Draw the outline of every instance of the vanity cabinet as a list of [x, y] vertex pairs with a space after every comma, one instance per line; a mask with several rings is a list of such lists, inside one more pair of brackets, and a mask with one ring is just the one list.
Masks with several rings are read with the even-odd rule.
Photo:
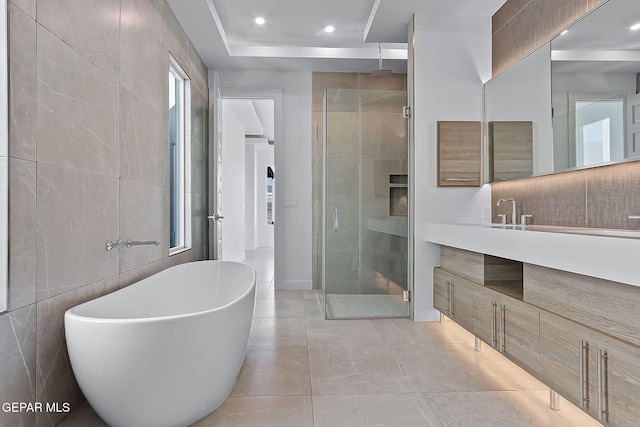
[[473, 333], [473, 283], [465, 279], [435, 267], [434, 272], [434, 306], [441, 312], [469, 331]]
[[438, 170], [438, 187], [478, 187], [482, 185], [482, 140], [481, 121], [437, 121]]
[[605, 425], [610, 426], [640, 426], [640, 407], [637, 400], [640, 395], [640, 348], [615, 339], [571, 321], [550, 313], [542, 313], [540, 317], [540, 379], [571, 402]]
[[537, 374], [539, 370], [539, 319], [540, 313], [521, 302], [491, 289], [477, 285], [473, 294], [473, 331], [474, 335], [493, 347], [531, 373]]

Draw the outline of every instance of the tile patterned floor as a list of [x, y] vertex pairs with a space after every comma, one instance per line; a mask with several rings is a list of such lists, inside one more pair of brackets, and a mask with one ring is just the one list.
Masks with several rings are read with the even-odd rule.
[[[549, 389], [487, 346], [475, 353], [473, 337], [454, 323], [413, 322], [407, 319], [345, 320], [324, 321], [316, 291], [273, 291], [273, 251], [259, 250], [248, 254], [246, 262], [255, 266], [259, 277], [256, 311], [246, 359], [235, 388], [222, 406], [192, 426], [277, 427], [452, 426], [522, 427], [527, 426], [596, 426], [600, 425], [565, 401], [561, 401], [561, 411], [553, 411], [547, 406]], [[94, 427], [105, 426], [86, 404], [75, 411], [59, 425], [66, 427]]]

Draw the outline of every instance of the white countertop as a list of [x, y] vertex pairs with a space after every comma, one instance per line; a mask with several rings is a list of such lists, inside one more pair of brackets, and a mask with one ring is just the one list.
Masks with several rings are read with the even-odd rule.
[[488, 225], [460, 224], [432, 224], [426, 224], [426, 241], [434, 243], [519, 261], [628, 284], [640, 287], [640, 239], [561, 233], [555, 232], [520, 230], [509, 228], [492, 228]]

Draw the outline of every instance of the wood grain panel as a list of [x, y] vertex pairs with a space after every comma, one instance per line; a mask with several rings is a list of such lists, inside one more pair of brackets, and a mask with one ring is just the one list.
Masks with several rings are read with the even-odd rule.
[[453, 320], [461, 326], [473, 334], [474, 323], [473, 316], [473, 289], [481, 285], [476, 284], [465, 279], [453, 277], [453, 285], [451, 289], [453, 311], [452, 316]]
[[473, 301], [473, 311], [474, 325], [473, 334], [489, 345], [494, 346], [493, 337], [494, 339], [494, 323], [496, 320], [497, 313], [494, 313], [493, 303], [496, 301], [497, 294], [489, 289], [482, 287], [474, 290]]
[[544, 176], [520, 180], [501, 182], [492, 184], [492, 222], [499, 222], [498, 214], [503, 213], [511, 214], [511, 208], [509, 204], [503, 204], [499, 209], [496, 205], [498, 199], [512, 197], [517, 200], [517, 215], [518, 221], [521, 214], [530, 214], [534, 216], [529, 220], [528, 224], [585, 227], [587, 223], [586, 197], [586, 177], [592, 170], [584, 170], [566, 173]]
[[527, 2], [523, 0], [508, 0], [492, 17], [492, 69], [494, 77], [502, 72], [554, 37], [557, 33], [577, 20], [588, 12], [607, 0], [534, 0]]
[[488, 123], [489, 147], [489, 182], [508, 180], [533, 176], [533, 122], [529, 121], [497, 121]]
[[502, 303], [503, 314], [504, 318], [503, 343], [504, 354], [508, 357], [516, 361], [519, 365], [535, 375], [539, 374], [539, 312], [526, 304], [503, 296]]
[[[588, 358], [588, 350], [595, 351], [596, 347], [595, 342], [589, 339], [585, 333], [585, 329], [574, 323], [555, 315], [544, 312], [540, 315], [540, 380], [579, 408], [587, 409], [589, 405], [588, 401], [583, 404], [581, 397], [580, 365], [582, 348], [581, 341], [586, 345], [584, 352], [585, 362]], [[585, 392], [585, 398], [589, 394]]]
[[628, 219], [629, 215], [640, 215], [640, 168], [640, 162], [631, 162], [609, 167], [595, 168], [587, 176], [587, 227], [630, 229], [640, 230], [640, 219]]
[[441, 260], [440, 262], [441, 268], [478, 284], [484, 284], [484, 254], [464, 250], [441, 245]]
[[444, 314], [448, 316], [447, 286], [450, 279], [450, 275], [446, 272], [441, 269], [436, 267], [433, 272], [433, 300], [434, 308]]
[[508, 22], [517, 15], [526, 7], [533, 1], [531, 0], [508, 0], [496, 11], [492, 17], [492, 34], [494, 34], [498, 31]]
[[482, 143], [481, 121], [438, 121], [437, 125], [438, 165], [438, 186], [476, 187], [481, 186]]
[[640, 346], [640, 336], [637, 329], [640, 324], [640, 288], [628, 285], [529, 264], [524, 265], [524, 301], [594, 329]]
[[605, 420], [608, 426], [640, 426], [640, 406], [637, 399], [640, 394], [640, 348], [606, 340], [600, 341], [599, 346], [607, 355], [606, 361], [597, 360], [593, 370], [595, 372], [599, 364], [604, 364], [605, 389], [606, 397], [605, 403], [608, 414]]

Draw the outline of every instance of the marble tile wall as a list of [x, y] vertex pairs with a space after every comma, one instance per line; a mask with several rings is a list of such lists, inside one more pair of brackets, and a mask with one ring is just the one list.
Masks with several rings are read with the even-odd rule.
[[[171, 266], [206, 257], [206, 179], [208, 96], [208, 70], [165, 0], [9, 0], [10, 137], [9, 154], [10, 226], [9, 311], [0, 317], [0, 402], [68, 402], [74, 410], [84, 399], [73, 376], [66, 351], [63, 320], [65, 309], [128, 285]], [[167, 138], [168, 58], [171, 52], [191, 78], [191, 164], [192, 250], [168, 257], [168, 149]], [[67, 413], [0, 412], [0, 425], [55, 426]], [[119, 239], [162, 240], [162, 245], [108, 252], [104, 249], [105, 241]]]
[[[332, 125], [327, 128], [330, 155], [327, 161], [328, 176], [327, 191], [331, 196], [329, 212], [335, 207], [339, 207], [341, 231], [337, 234], [329, 233], [326, 240], [333, 250], [327, 256], [333, 267], [327, 273], [327, 283], [341, 283], [333, 292], [356, 293], [362, 285], [371, 286], [370, 274], [360, 282], [360, 268], [374, 265], [388, 265], [387, 271], [391, 271], [398, 262], [393, 255], [389, 245], [390, 237], [380, 237], [381, 233], [360, 233], [360, 225], [371, 219], [388, 219], [388, 192], [376, 193], [376, 189], [388, 189], [388, 173], [406, 173], [407, 163], [406, 125], [397, 108], [398, 102], [397, 93], [384, 91], [406, 90], [406, 74], [394, 74], [387, 78], [372, 78], [370, 74], [360, 73], [336, 73], [314, 72], [312, 76], [312, 118], [313, 218], [312, 222], [313, 250], [312, 273], [314, 288], [321, 288], [322, 248], [322, 212], [323, 190], [322, 181], [323, 161], [323, 97], [326, 89], [337, 89], [330, 92], [327, 102]], [[358, 96], [357, 89], [378, 91], [376, 95]], [[328, 216], [327, 229], [331, 229], [333, 218]], [[360, 205], [366, 206], [359, 215]], [[359, 248], [365, 248], [363, 254], [359, 254]]]

